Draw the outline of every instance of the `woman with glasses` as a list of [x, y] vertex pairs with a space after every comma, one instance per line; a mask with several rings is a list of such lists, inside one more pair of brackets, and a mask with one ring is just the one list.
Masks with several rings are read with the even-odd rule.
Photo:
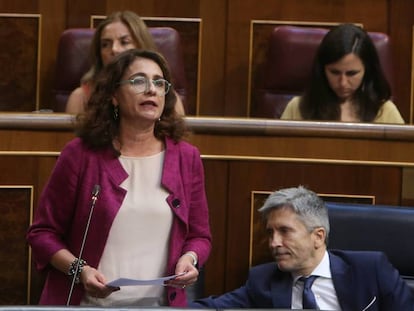
[[[211, 248], [211, 240], [206, 196], [204, 186], [204, 173], [199, 151], [193, 146], [182, 140], [185, 133], [185, 126], [182, 116], [175, 111], [177, 97], [172, 84], [169, 70], [163, 57], [155, 52], [133, 49], [120, 54], [100, 72], [85, 113], [77, 116], [77, 137], [65, 146], [42, 193], [33, 223], [28, 232], [28, 240], [32, 248], [37, 268], [46, 272], [47, 276], [40, 303], [51, 305], [76, 304], [86, 306], [186, 306], [185, 286], [194, 284], [198, 277], [198, 267], [205, 263]], [[142, 286], [113, 287], [105, 284], [119, 278], [150, 280], [173, 275], [178, 275], [164, 284], [153, 284]]]
[[[139, 15], [131, 11], [116, 11], [111, 14], [102, 21], [96, 29], [91, 45], [91, 57], [92, 65], [88, 72], [82, 78], [81, 85], [72, 92], [68, 99], [65, 112], [75, 114], [82, 113], [86, 106], [92, 89], [96, 82], [96, 79], [101, 70], [120, 53], [126, 50], [136, 48], [157, 51], [157, 48], [146, 25]], [[184, 107], [180, 97], [177, 96], [176, 111], [184, 115], [185, 114]]]

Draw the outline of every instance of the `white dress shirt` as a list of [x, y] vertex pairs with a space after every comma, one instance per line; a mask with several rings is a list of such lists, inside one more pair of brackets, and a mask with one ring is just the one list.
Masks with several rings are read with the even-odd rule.
[[[330, 261], [329, 256], [327, 251], [326, 251], [322, 260], [319, 264], [313, 271], [310, 275], [314, 275], [318, 276], [312, 285], [311, 289], [315, 296], [316, 301], [319, 309], [324, 310], [341, 310], [333, 283], [330, 268]], [[293, 279], [292, 298], [292, 309], [302, 309], [302, 298], [304, 283], [299, 280], [302, 275], [292, 275]]]

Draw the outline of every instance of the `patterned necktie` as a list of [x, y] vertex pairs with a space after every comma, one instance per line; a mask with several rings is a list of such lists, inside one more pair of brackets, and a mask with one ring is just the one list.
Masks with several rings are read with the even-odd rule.
[[303, 309], [317, 309], [318, 307], [316, 302], [315, 297], [311, 289], [312, 285], [314, 281], [318, 276], [312, 276], [308, 277], [302, 277], [300, 278], [304, 283], [302, 306]]

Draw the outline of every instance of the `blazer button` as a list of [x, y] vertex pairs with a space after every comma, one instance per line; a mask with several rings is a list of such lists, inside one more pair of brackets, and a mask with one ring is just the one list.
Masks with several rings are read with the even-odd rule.
[[176, 292], [175, 291], [171, 293], [170, 296], [170, 300], [173, 301], [176, 297]]
[[173, 207], [175, 208], [179, 208], [180, 206], [180, 200], [178, 199], [174, 199], [172, 202]]

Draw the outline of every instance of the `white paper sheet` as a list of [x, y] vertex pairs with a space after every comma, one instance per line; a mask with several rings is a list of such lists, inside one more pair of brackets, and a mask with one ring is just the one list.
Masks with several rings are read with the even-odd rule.
[[109, 287], [133, 286], [148, 285], [164, 285], [165, 281], [167, 281], [176, 278], [176, 277], [185, 274], [184, 273], [177, 275], [173, 275], [159, 278], [144, 280], [135, 279], [123, 278], [119, 278], [110, 282], [106, 284]]

